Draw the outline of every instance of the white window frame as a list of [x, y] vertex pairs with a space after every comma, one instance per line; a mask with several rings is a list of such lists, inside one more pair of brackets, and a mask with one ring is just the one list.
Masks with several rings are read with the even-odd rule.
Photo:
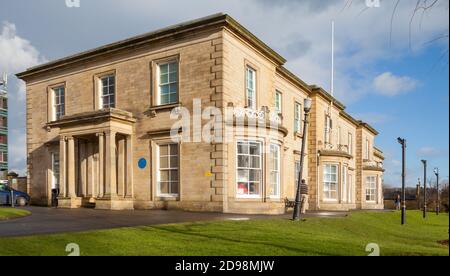
[[[324, 200], [325, 201], [333, 202], [337, 202], [339, 199], [339, 165], [330, 163], [331, 164], [325, 164], [323, 167], [323, 187], [322, 192]], [[330, 170], [331, 172], [331, 167], [336, 167], [336, 181], [334, 182], [330, 181], [326, 181], [326, 167], [330, 166]], [[336, 190], [335, 189], [336, 198], [331, 198], [329, 195], [335, 190], [332, 190], [328, 189], [328, 194], [327, 196], [325, 190], [325, 185], [335, 184]], [[332, 174], [330, 172], [330, 178]]]
[[[257, 110], [257, 87], [256, 83], [257, 79], [257, 71], [248, 65], [246, 68], [246, 107], [255, 110]], [[250, 73], [252, 73], [251, 80], [252, 83], [250, 83]]]
[[[262, 188], [264, 185], [264, 168], [263, 163], [264, 165], [263, 158], [263, 142], [256, 140], [249, 140], [241, 139], [236, 142], [236, 187], [236, 197], [244, 199], [258, 199], [262, 197]], [[249, 170], [249, 176], [247, 182], [248, 189], [247, 194], [239, 194], [239, 182], [244, 182], [239, 180], [239, 170]], [[258, 181], [250, 181], [250, 170], [260, 170], [260, 177], [258, 190], [260, 194], [253, 194], [255, 195], [250, 194], [250, 190], [249, 188], [251, 183], [258, 183]], [[259, 144], [259, 168], [255, 169], [256, 168], [251, 168], [251, 164], [250, 157], [255, 155], [250, 155], [250, 144]], [[249, 156], [249, 167], [239, 167], [239, 156]], [[249, 148], [248, 154], [239, 154], [239, 144], [244, 143], [248, 144]]]
[[[114, 108], [117, 106], [117, 97], [116, 93], [117, 89], [116, 84], [116, 75], [114, 74], [108, 74], [99, 77], [99, 108], [101, 109]], [[103, 81], [104, 79], [108, 79], [108, 86], [107, 84], [108, 89], [108, 93], [104, 95], [104, 88]], [[107, 97], [109, 98], [112, 97], [114, 98], [114, 103], [109, 102], [107, 106], [106, 107], [103, 99]], [[110, 79], [113, 78], [113, 82], [111, 85]], [[111, 87], [113, 87], [113, 93], [111, 93]]]
[[277, 114], [282, 114], [283, 103], [282, 102], [282, 92], [278, 90], [276, 90], [275, 95], [275, 112], [277, 112]]
[[[157, 69], [157, 98], [156, 96], [157, 105], [160, 106], [175, 104], [179, 103], [179, 64], [178, 60], [172, 60], [164, 62], [158, 63], [156, 67]], [[167, 94], [169, 98], [168, 102], [162, 103], [162, 86], [169, 86], [169, 91]], [[167, 82], [162, 84], [161, 79], [162, 75], [161, 71], [161, 67], [167, 65], [168, 67], [167, 76]], [[176, 92], [170, 91], [171, 86], [176, 87]], [[175, 73], [176, 79], [172, 80], [170, 76]], [[176, 71], [171, 71], [172, 66], [176, 66]], [[172, 95], [175, 95], [176, 100], [170, 100]]]
[[[175, 143], [164, 143], [166, 144], [161, 144], [157, 145], [156, 150], [157, 156], [156, 160], [157, 166], [156, 165], [157, 187], [157, 196], [163, 198], [178, 198], [180, 194], [180, 186], [181, 188], [180, 181], [180, 148], [179, 144]], [[169, 184], [169, 189], [171, 189], [172, 182], [173, 183], [178, 183], [178, 193], [162, 193], [160, 184], [161, 180], [161, 171], [164, 170], [169, 171], [169, 181], [167, 181]], [[161, 165], [160, 162], [161, 158], [160, 149], [161, 146], [167, 146], [169, 147], [169, 151], [167, 156], [168, 160], [169, 167], [161, 169]], [[170, 181], [170, 171], [172, 171], [173, 170], [177, 170], [178, 176], [178, 181]], [[178, 149], [178, 155], [171, 155], [170, 150], [170, 149], [172, 145], [176, 145]], [[172, 164], [170, 164], [170, 160], [172, 156], [177, 156], [178, 161], [176, 165], [176, 167], [172, 167]]]
[[[65, 86], [58, 86], [51, 89], [52, 93], [52, 121], [56, 121], [61, 119], [65, 114], [65, 103], [66, 91]], [[63, 112], [60, 111], [60, 108], [62, 108]], [[63, 95], [61, 97], [61, 90]], [[63, 98], [62, 102], [61, 98]], [[56, 100], [59, 99], [59, 101]]]
[[300, 134], [302, 131], [302, 104], [296, 101], [294, 104], [294, 131], [295, 133]]
[[[275, 144], [271, 143], [270, 146], [269, 167], [269, 177], [270, 189], [271, 189], [269, 197], [279, 199], [281, 196], [281, 147], [279, 144]], [[276, 164], [272, 164], [273, 160], [272, 151], [274, 149], [276, 149]], [[272, 183], [272, 173], [276, 174], [276, 183]], [[274, 189], [273, 189], [275, 185], [277, 193], [273, 193]], [[277, 166], [275, 167], [277, 168], [273, 168], [273, 165]]]
[[[377, 199], [377, 176], [367, 176], [366, 179], [365, 184], [365, 188], [366, 202], [372, 203], [376, 203]], [[368, 198], [369, 196], [369, 200]], [[372, 198], [373, 196], [373, 200]]]
[[[51, 185], [52, 189], [60, 188], [60, 179], [61, 165], [59, 155], [59, 153], [52, 153], [52, 181]], [[56, 169], [55, 160], [56, 162], [56, 157], [58, 157], [58, 170]]]

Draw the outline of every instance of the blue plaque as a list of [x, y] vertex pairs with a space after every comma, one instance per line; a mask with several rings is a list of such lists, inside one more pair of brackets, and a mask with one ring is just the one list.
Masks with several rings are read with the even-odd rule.
[[138, 163], [138, 167], [141, 169], [145, 169], [147, 165], [147, 160], [144, 158], [140, 158], [142, 159], [139, 159]]

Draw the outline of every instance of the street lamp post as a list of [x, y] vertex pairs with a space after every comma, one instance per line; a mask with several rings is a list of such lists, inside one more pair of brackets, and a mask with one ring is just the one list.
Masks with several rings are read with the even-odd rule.
[[307, 138], [309, 112], [310, 112], [312, 105], [312, 101], [309, 97], [304, 100], [304, 107], [305, 117], [303, 130], [301, 151], [300, 162], [299, 174], [297, 186], [297, 190], [294, 211], [293, 218], [294, 222], [300, 220], [301, 198], [301, 184], [303, 177], [303, 171], [305, 151], [305, 145], [307, 142], [306, 136]]
[[406, 170], [406, 140], [401, 138], [398, 138], [398, 142], [402, 145], [402, 202], [401, 219], [401, 223], [403, 226], [406, 222], [406, 192], [405, 188]]
[[423, 200], [424, 198], [423, 211], [423, 218], [426, 218], [427, 214], [427, 180], [427, 160], [422, 160], [422, 161], [424, 168], [424, 193]]
[[436, 176], [437, 184], [437, 199], [436, 214], [439, 215], [440, 211], [440, 198], [439, 181], [439, 170], [440, 169], [436, 168], [435, 167], [434, 172]]

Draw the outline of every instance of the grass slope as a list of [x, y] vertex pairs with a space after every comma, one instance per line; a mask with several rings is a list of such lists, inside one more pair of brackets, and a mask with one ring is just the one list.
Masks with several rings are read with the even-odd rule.
[[313, 218], [301, 222], [279, 219], [209, 222], [130, 228], [79, 233], [13, 238], [0, 238], [0, 255], [66, 255], [65, 248], [68, 243], [79, 243], [82, 255], [192, 255], [196, 256], [239, 255], [264, 256], [279, 255], [352, 255], [368, 255], [365, 251], [366, 245], [370, 243], [378, 243], [382, 255], [449, 255], [448, 246], [439, 245], [438, 241], [448, 239], [449, 216], [445, 214], [438, 217], [430, 214], [427, 220], [423, 220], [419, 212], [409, 211], [407, 217], [407, 226], [400, 226], [400, 214], [396, 212], [388, 213], [356, 212], [345, 218]]
[[4, 220], [8, 220], [11, 219], [25, 216], [30, 215], [30, 213], [29, 211], [17, 209], [0, 207], [0, 221]]

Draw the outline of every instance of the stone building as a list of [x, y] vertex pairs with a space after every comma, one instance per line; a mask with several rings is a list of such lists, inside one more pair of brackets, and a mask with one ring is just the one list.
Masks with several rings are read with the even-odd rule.
[[[310, 187], [310, 210], [344, 210], [366, 208], [382, 208], [382, 152], [374, 147], [376, 130], [346, 113], [343, 105], [321, 88], [307, 84], [283, 67], [286, 60], [256, 37], [228, 15], [219, 14], [131, 38], [35, 67], [17, 75], [27, 83], [27, 123], [28, 189], [35, 204], [49, 205], [52, 188], [60, 187], [60, 206], [70, 208], [90, 206], [100, 209], [133, 209], [178, 208], [186, 210], [234, 213], [254, 213], [277, 214], [285, 212], [284, 199], [294, 197], [298, 175], [304, 116], [303, 103], [309, 96], [313, 101], [310, 127], [306, 137], [308, 141], [303, 175]], [[190, 128], [175, 127], [184, 113], [189, 115]], [[205, 133], [213, 133], [213, 139], [204, 139]], [[256, 123], [264, 122], [263, 127], [254, 127]], [[196, 115], [199, 104], [202, 112]]]

